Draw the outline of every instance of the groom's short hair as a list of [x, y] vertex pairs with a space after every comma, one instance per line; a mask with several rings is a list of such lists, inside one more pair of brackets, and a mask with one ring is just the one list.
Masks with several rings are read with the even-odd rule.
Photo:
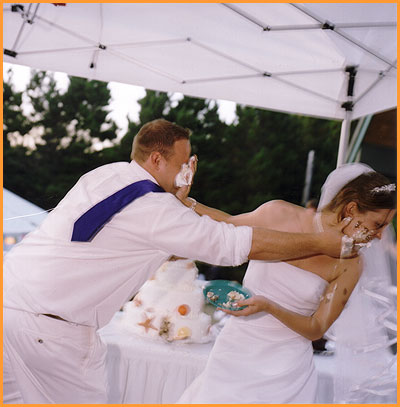
[[191, 131], [176, 124], [163, 119], [157, 119], [144, 124], [135, 137], [132, 145], [131, 158], [140, 163], [142, 163], [146, 161], [151, 152], [156, 151], [160, 152], [167, 160], [172, 153], [173, 146], [176, 141], [183, 139], [190, 139]]

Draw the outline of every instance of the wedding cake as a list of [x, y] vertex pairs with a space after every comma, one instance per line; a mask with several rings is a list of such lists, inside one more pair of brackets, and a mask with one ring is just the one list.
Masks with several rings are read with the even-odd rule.
[[186, 260], [167, 261], [158, 269], [153, 277], [144, 284], [133, 300], [124, 305], [122, 316], [122, 323], [125, 328], [144, 337], [172, 342], [176, 341], [189, 343], [193, 342], [202, 343], [210, 341], [213, 337], [210, 331], [212, 321], [211, 316], [204, 312], [205, 303], [201, 283], [197, 278], [198, 271], [193, 260]]

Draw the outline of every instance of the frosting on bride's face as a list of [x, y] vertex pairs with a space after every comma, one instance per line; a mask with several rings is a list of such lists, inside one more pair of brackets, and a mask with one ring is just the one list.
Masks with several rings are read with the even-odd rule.
[[396, 212], [395, 210], [387, 209], [381, 209], [372, 211], [368, 211], [364, 213], [359, 212], [355, 207], [350, 215], [353, 219], [348, 226], [343, 230], [348, 236], [355, 237], [365, 236], [367, 241], [370, 241], [376, 238], [381, 239], [383, 230], [391, 223]]

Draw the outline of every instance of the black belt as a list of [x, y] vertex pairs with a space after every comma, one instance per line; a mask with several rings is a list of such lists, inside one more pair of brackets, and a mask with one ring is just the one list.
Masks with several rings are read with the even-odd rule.
[[66, 320], [56, 315], [48, 314], [42, 314], [42, 315], [52, 318], [59, 320], [61, 320], [67, 322]]

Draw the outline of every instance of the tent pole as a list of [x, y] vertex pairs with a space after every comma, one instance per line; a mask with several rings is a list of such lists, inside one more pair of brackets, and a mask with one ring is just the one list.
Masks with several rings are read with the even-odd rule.
[[347, 157], [347, 162], [355, 162], [355, 160], [357, 156], [358, 151], [360, 151], [360, 148], [363, 140], [367, 131], [369, 125], [372, 119], [373, 115], [371, 114], [372, 115], [365, 116], [363, 120], [359, 120], [362, 124], [360, 131], [356, 135], [354, 142], [352, 146], [349, 146]]
[[351, 121], [351, 111], [346, 111], [346, 115], [345, 118], [342, 123], [341, 130], [339, 145], [338, 155], [337, 162], [337, 167], [338, 167], [344, 164], [348, 148], [349, 142], [349, 137]]
[[307, 201], [309, 200], [310, 194], [311, 184], [313, 172], [313, 167], [315, 152], [315, 150], [310, 150], [308, 154], [307, 166], [306, 167], [305, 181], [303, 191], [302, 202], [303, 206], [306, 206]]

